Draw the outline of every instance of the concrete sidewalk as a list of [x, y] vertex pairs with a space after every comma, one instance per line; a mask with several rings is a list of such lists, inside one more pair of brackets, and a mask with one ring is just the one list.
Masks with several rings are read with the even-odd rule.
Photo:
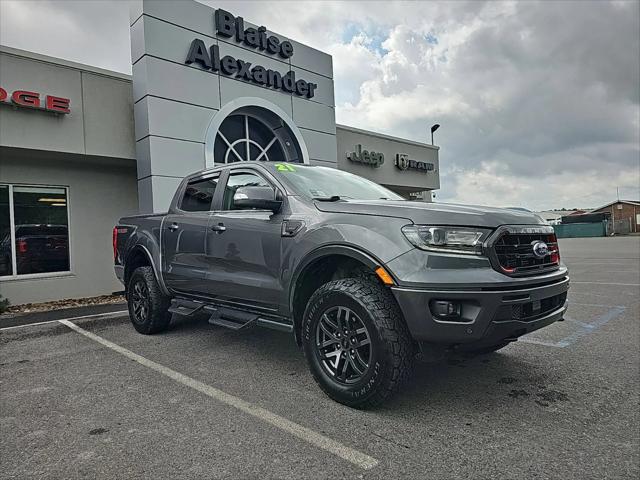
[[121, 303], [115, 303], [63, 308], [41, 312], [21, 313], [4, 314], [0, 316], [0, 329], [5, 328], [57, 320], [67, 318], [83, 317], [91, 315], [110, 314], [110, 313], [127, 311], [127, 304], [123, 302]]

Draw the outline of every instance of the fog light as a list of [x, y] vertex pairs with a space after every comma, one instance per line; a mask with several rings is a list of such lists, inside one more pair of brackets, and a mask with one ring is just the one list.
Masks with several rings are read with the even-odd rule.
[[430, 304], [432, 314], [440, 319], [449, 320], [456, 320], [460, 318], [461, 307], [459, 303], [450, 301], [442, 300], [433, 300]]

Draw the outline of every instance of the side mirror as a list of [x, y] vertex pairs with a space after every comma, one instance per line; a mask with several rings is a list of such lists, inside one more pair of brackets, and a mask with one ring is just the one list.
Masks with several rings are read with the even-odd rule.
[[270, 210], [275, 213], [280, 210], [282, 203], [281, 195], [276, 193], [273, 188], [266, 186], [246, 186], [244, 187], [239, 187], [236, 191], [233, 198], [234, 206], [241, 209], [249, 209]]

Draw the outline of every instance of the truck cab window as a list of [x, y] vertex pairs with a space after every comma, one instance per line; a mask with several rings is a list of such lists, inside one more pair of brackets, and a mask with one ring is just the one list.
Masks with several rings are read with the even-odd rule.
[[[234, 173], [230, 173], [228, 179], [227, 184], [225, 188], [223, 202], [223, 210], [240, 210], [243, 209], [234, 205], [234, 195], [238, 188], [243, 187], [250, 187], [254, 186], [273, 188], [267, 181], [257, 174], [248, 172], [236, 172]], [[275, 196], [275, 189], [274, 191], [274, 198]]]
[[210, 211], [213, 198], [218, 183], [219, 177], [211, 178], [189, 182], [182, 198], [180, 208], [185, 211], [195, 212], [200, 211]]

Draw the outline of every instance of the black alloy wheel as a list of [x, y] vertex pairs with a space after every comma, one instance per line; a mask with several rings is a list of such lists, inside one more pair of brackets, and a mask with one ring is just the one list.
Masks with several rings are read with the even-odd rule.
[[354, 408], [367, 408], [382, 403], [398, 390], [410, 374], [413, 361], [413, 342], [396, 301], [389, 289], [374, 280], [363, 278], [348, 278], [328, 282], [319, 288], [309, 299], [301, 324], [301, 337], [306, 359], [314, 379], [325, 393], [334, 400]]
[[133, 321], [140, 324], [144, 324], [149, 315], [150, 305], [150, 301], [149, 290], [143, 278], [139, 278], [133, 285], [131, 296], [132, 308], [133, 311], [131, 316]]
[[320, 362], [326, 373], [340, 383], [351, 384], [358, 382], [367, 374], [371, 364], [371, 340], [368, 330], [357, 314], [347, 307], [336, 306], [328, 309], [323, 313], [316, 326], [316, 342], [317, 348], [316, 352], [319, 357]]
[[129, 314], [132, 323], [134, 327], [139, 333], [148, 334], [157, 333], [166, 329], [171, 321], [171, 314], [168, 310], [170, 305], [171, 298], [163, 294], [156, 279], [152, 268], [148, 266], [143, 266], [136, 269], [132, 274], [128, 282], [127, 295]]

